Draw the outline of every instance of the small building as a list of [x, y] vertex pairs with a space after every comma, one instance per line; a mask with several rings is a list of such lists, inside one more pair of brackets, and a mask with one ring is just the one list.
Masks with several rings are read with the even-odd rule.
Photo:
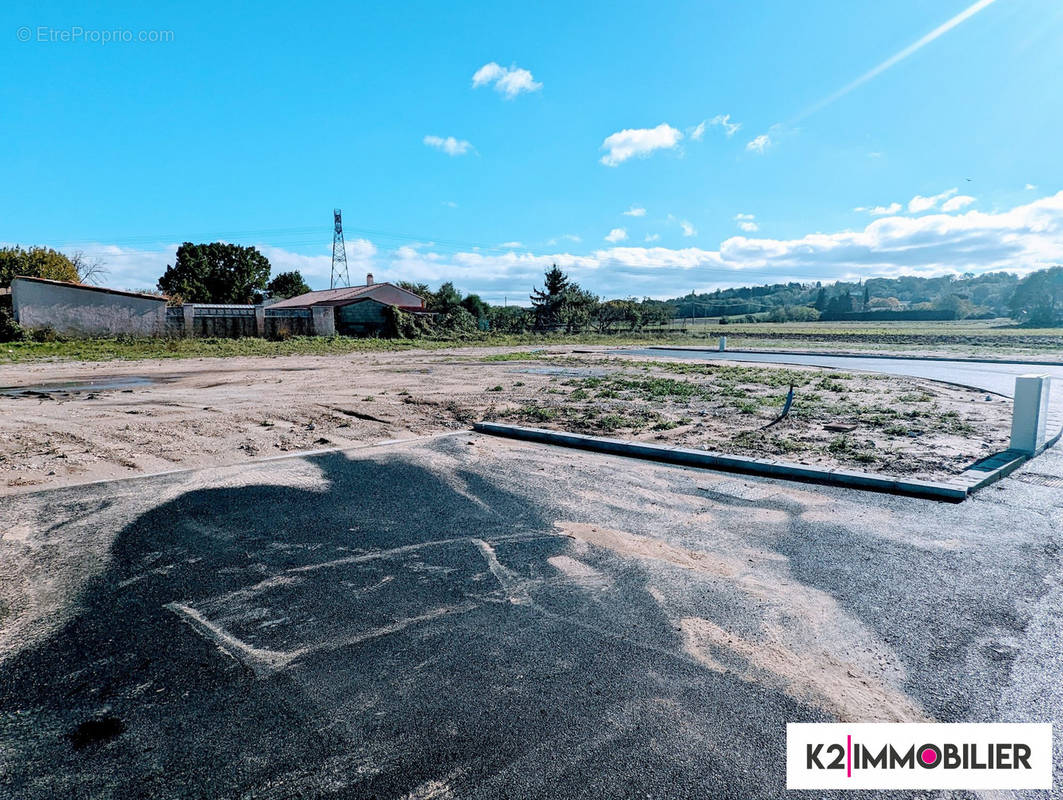
[[396, 307], [402, 310], [415, 313], [425, 313], [424, 300], [419, 295], [386, 282], [375, 283], [372, 274], [368, 274], [365, 285], [326, 290], [313, 291], [271, 304], [269, 310], [331, 308], [334, 314], [336, 334], [345, 335], [368, 335], [380, 332], [387, 323], [387, 307]]
[[159, 296], [34, 277], [16, 276], [11, 283], [12, 312], [15, 319], [26, 330], [49, 328], [61, 334], [72, 336], [111, 336], [116, 335], [157, 336], [165, 332], [167, 299]]

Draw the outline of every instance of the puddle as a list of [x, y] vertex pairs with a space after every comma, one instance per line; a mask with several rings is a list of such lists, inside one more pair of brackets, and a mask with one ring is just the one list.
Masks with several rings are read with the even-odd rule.
[[157, 382], [155, 379], [138, 376], [102, 376], [91, 380], [49, 382], [30, 386], [22, 386], [0, 387], [0, 396], [20, 398], [59, 398], [70, 397], [78, 394], [128, 390], [151, 385]]

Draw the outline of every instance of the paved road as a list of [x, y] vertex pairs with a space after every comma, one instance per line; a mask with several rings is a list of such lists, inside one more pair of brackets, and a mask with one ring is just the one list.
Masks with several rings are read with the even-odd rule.
[[[417, 443], [0, 498], [0, 798], [405, 798], [755, 798], [784, 796], [783, 740], [786, 721], [897, 719], [1063, 721], [1060, 543], [1063, 499], [1039, 477], [1018, 475], [959, 505], [736, 477], [469, 434]], [[1051, 451], [1030, 469], [1063, 477], [1063, 457]]]

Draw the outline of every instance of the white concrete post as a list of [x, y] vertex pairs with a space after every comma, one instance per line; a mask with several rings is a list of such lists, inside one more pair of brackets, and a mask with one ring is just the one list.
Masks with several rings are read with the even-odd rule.
[[322, 336], [334, 336], [336, 332], [335, 327], [335, 315], [333, 306], [311, 306], [314, 335]]
[[727, 337], [722, 335], [719, 339], [719, 351], [722, 352], [726, 350]]
[[1010, 447], [1028, 455], [1034, 455], [1045, 443], [1050, 387], [1050, 376], [1046, 374], [1029, 374], [1016, 377]]
[[182, 305], [183, 319], [183, 335], [187, 337], [194, 337], [194, 316], [195, 308], [193, 304], [186, 303]]

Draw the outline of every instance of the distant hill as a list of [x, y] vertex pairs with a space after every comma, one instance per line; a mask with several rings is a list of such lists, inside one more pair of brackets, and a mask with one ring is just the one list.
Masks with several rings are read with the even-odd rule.
[[969, 274], [964, 276], [872, 278], [862, 282], [810, 283], [788, 283], [723, 289], [701, 294], [693, 293], [666, 301], [675, 306], [677, 318], [755, 315], [759, 318], [800, 318], [803, 312], [800, 307], [814, 308], [826, 318], [844, 318], [846, 314], [869, 311], [918, 312], [925, 317], [933, 312], [941, 312], [951, 318], [1004, 317], [1009, 315], [1008, 303], [1020, 278], [1004, 271], [975, 276]]

